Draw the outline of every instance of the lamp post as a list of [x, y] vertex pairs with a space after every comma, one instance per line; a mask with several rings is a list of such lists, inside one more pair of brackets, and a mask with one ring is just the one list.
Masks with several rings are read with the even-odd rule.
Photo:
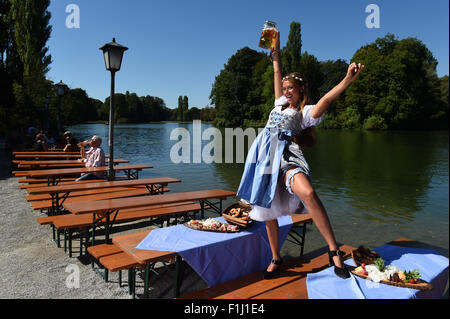
[[108, 176], [108, 180], [114, 180], [115, 174], [113, 167], [114, 160], [113, 153], [113, 147], [114, 111], [114, 94], [115, 76], [115, 72], [119, 71], [121, 66], [124, 51], [128, 50], [128, 48], [117, 43], [113, 37], [113, 41], [104, 45], [100, 48], [103, 52], [106, 70], [111, 71], [111, 87], [110, 100], [109, 123], [109, 153]]
[[62, 97], [65, 95], [66, 91], [67, 85], [62, 82], [62, 80], [54, 86], [56, 86], [56, 92], [59, 98], [57, 114], [57, 133], [59, 134], [61, 131], [61, 109]]
[[47, 131], [49, 131], [50, 127], [49, 122], [49, 106], [51, 101], [51, 97], [47, 95], [46, 98], [45, 108], [44, 121], [44, 129]]

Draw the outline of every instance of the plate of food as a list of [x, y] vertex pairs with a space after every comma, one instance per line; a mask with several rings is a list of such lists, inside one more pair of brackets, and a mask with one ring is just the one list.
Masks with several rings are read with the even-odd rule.
[[251, 211], [251, 206], [245, 204], [241, 202], [237, 202], [228, 206], [228, 207], [223, 210], [222, 214], [222, 218], [231, 224], [237, 225], [241, 227], [246, 228], [253, 224], [254, 221], [251, 219], [249, 215]]
[[420, 271], [416, 269], [412, 270], [401, 270], [394, 266], [385, 264], [385, 262], [380, 255], [364, 246], [360, 246], [351, 252], [352, 258], [357, 267], [350, 271], [355, 275], [368, 280], [394, 286], [422, 290], [432, 290], [433, 286], [429, 283], [421, 279]]
[[239, 226], [235, 225], [232, 225], [220, 222], [220, 221], [214, 218], [207, 218], [209, 219], [197, 220], [191, 220], [188, 222], [184, 223], [185, 226], [192, 229], [204, 231], [218, 232], [227, 233], [232, 233], [239, 232], [240, 230]]

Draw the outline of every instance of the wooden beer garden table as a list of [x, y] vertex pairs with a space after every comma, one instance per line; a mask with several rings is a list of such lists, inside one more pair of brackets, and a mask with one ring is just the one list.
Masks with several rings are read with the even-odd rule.
[[13, 155], [47, 155], [51, 154], [55, 155], [74, 154], [80, 154], [80, 152], [73, 152], [55, 151], [15, 151], [14, 150]]
[[[48, 167], [46, 168], [67, 167], [84, 167], [85, 163], [77, 160], [79, 159], [73, 160], [63, 159], [61, 160], [13, 160], [13, 163], [18, 164], [18, 168], [31, 167], [41, 168]], [[118, 164], [129, 163], [129, 161], [124, 159], [114, 159], [114, 164]]]
[[[47, 159], [76, 159], [81, 158], [81, 154], [79, 153], [66, 153], [62, 152], [57, 154], [51, 153], [30, 154], [21, 154], [15, 155], [16, 160], [17, 159], [32, 159], [36, 160]], [[108, 158], [110, 154], [106, 154], [105, 157]]]
[[122, 187], [128, 187], [145, 186], [151, 195], [164, 193], [164, 186], [166, 186], [170, 183], [179, 183], [181, 180], [169, 177], [158, 177], [154, 178], [137, 179], [114, 181], [102, 181], [90, 183], [79, 183], [57, 186], [50, 186], [31, 188], [27, 192], [32, 195], [47, 194], [51, 195], [52, 208], [52, 212], [59, 214], [62, 205], [71, 192], [86, 191], [100, 189], [104, 189]]
[[[115, 218], [120, 210], [144, 208], [150, 206], [197, 201], [199, 201], [201, 208], [201, 215], [204, 217], [205, 205], [219, 214], [222, 212], [222, 201], [229, 197], [235, 196], [236, 192], [215, 189], [213, 190], [206, 190], [150, 196], [129, 197], [125, 198], [104, 200], [100, 200], [93, 202], [63, 203], [63, 207], [74, 215], [85, 214], [92, 214], [93, 218], [92, 245], [95, 245], [95, 232], [96, 224], [100, 221], [106, 220], [104, 225], [105, 231], [106, 242], [109, 243], [109, 238], [110, 228], [114, 222]], [[210, 201], [217, 198], [219, 202], [214, 203]], [[112, 222], [110, 217], [113, 213], [114, 215]]]
[[[93, 167], [85, 168], [87, 167], [57, 169], [39, 170], [23, 171], [25, 172], [16, 173], [16, 176], [25, 176], [29, 178], [47, 178], [47, 184], [53, 186], [57, 185], [61, 177], [68, 175], [80, 175], [83, 173], [105, 172], [109, 171], [107, 166], [102, 166], [100, 167]], [[127, 175], [128, 179], [138, 178], [138, 172], [144, 169], [148, 168], [152, 168], [152, 166], [144, 164], [130, 164], [128, 165], [117, 165], [113, 166], [114, 172], [121, 171], [125, 171]]]

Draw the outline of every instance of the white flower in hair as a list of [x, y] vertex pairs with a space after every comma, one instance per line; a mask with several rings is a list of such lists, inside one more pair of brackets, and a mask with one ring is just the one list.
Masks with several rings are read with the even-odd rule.
[[283, 81], [289, 79], [289, 78], [293, 78], [299, 81], [303, 82], [303, 79], [298, 77], [294, 75], [288, 75], [290, 76], [285, 76], [283, 79]]

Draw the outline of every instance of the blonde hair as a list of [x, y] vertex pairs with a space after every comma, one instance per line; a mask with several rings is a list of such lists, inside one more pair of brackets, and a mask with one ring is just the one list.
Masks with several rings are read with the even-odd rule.
[[[304, 107], [308, 104], [312, 104], [312, 100], [308, 91], [307, 83], [301, 75], [297, 72], [293, 72], [283, 77], [282, 81], [288, 81], [300, 87], [304, 87], [303, 91], [301, 92], [300, 103], [297, 107], [297, 111], [303, 112]], [[303, 130], [298, 134], [294, 136], [293, 141], [297, 144], [302, 147], [311, 147], [315, 145], [317, 140], [314, 126], [307, 128]], [[282, 106], [288, 106], [288, 104]]]

